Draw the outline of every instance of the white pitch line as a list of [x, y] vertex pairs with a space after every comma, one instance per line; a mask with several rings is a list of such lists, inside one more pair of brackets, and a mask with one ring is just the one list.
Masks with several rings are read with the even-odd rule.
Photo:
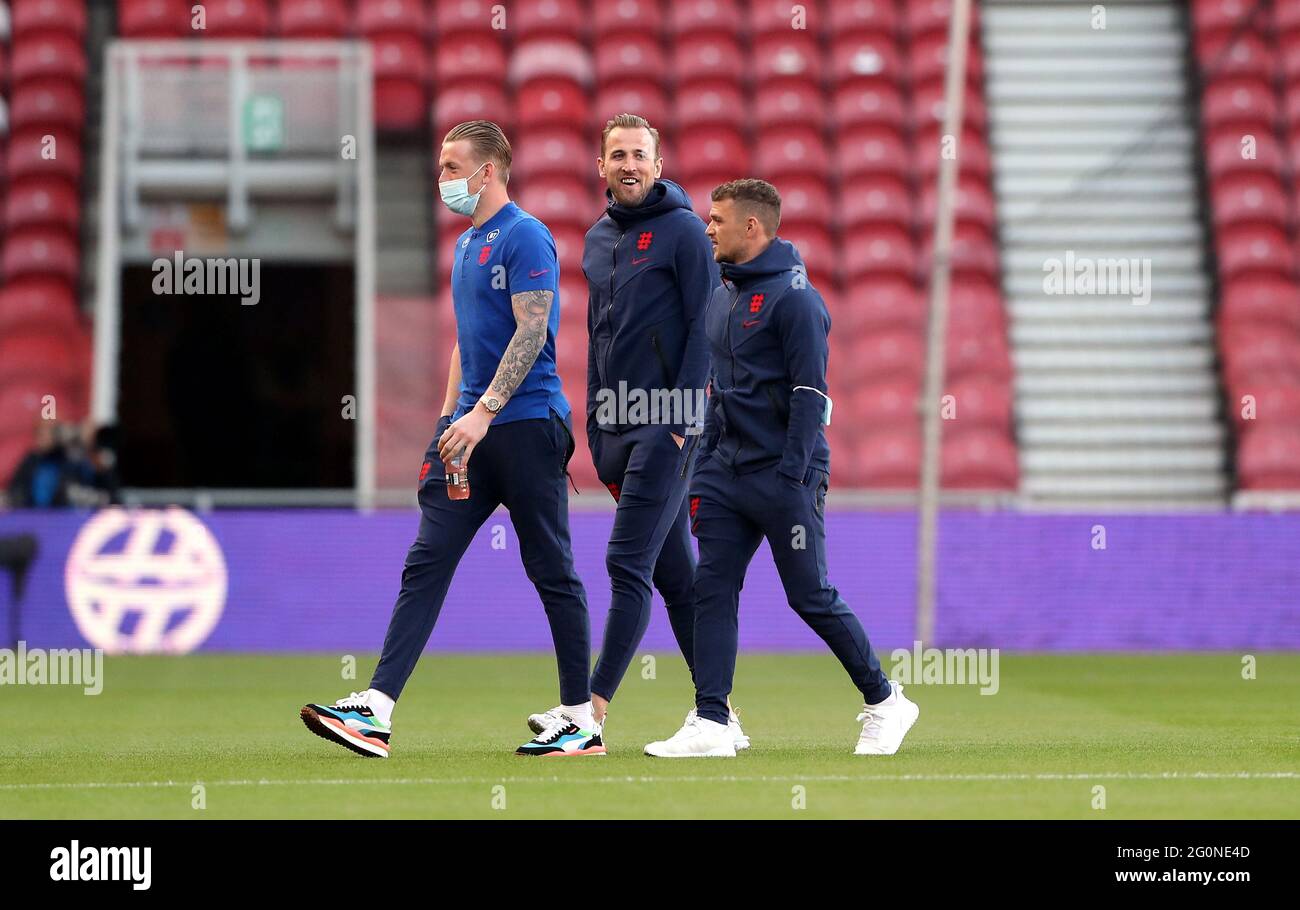
[[1248, 771], [1232, 772], [1172, 771], [1155, 773], [1137, 772], [1062, 773], [915, 774], [880, 775], [687, 776], [613, 776], [588, 778], [551, 776], [521, 777], [320, 779], [280, 780], [259, 779], [206, 781], [202, 779], [179, 781], [9, 783], [0, 785], [0, 791], [56, 790], [61, 789], [133, 789], [204, 786], [278, 786], [443, 785], [525, 783], [611, 784], [624, 783], [879, 782], [1061, 781], [1090, 780], [1300, 780], [1300, 771], [1254, 772]]

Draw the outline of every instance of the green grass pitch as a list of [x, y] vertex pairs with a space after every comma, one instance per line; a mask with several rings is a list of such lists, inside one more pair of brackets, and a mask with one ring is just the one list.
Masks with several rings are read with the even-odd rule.
[[1257, 679], [1242, 679], [1242, 654], [1114, 655], [1001, 655], [999, 693], [981, 696], [976, 686], [909, 685], [922, 715], [897, 756], [855, 757], [859, 700], [831, 655], [740, 655], [734, 698], [754, 747], [733, 759], [661, 760], [642, 755], [643, 744], [676, 731], [693, 697], [680, 657], [657, 654], [655, 679], [642, 678], [643, 661], [635, 661], [606, 724], [609, 756], [550, 760], [515, 757], [512, 750], [529, 737], [524, 719], [556, 702], [554, 659], [547, 655], [424, 656], [396, 712], [390, 760], [364, 759], [312, 735], [297, 717], [301, 703], [332, 700], [364, 686], [374, 657], [359, 659], [356, 680], [342, 680], [336, 656], [217, 655], [107, 658], [102, 695], [87, 696], [70, 686], [6, 686], [0, 690], [0, 818], [573, 818], [576, 807], [605, 818], [1300, 818], [1300, 731], [1296, 724], [1300, 654], [1257, 654]]

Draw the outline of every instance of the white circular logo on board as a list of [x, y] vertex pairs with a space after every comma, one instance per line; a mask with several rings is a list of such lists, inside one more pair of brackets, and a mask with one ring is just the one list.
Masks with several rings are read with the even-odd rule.
[[109, 508], [98, 512], [82, 526], [69, 552], [65, 568], [65, 589], [69, 608], [80, 632], [92, 645], [110, 653], [186, 653], [198, 647], [216, 626], [225, 605], [228, 578], [226, 563], [216, 539], [198, 518], [179, 507], [162, 510]]

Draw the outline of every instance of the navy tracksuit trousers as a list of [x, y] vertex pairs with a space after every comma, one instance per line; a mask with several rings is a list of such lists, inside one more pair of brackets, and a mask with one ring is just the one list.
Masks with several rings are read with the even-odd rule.
[[666, 426], [649, 424], [632, 427], [619, 434], [592, 429], [590, 443], [593, 459], [599, 478], [617, 499], [614, 525], [607, 550], [606, 565], [611, 584], [611, 602], [601, 653], [591, 680], [592, 692], [610, 701], [624, 676], [647, 627], [651, 612], [651, 581], [664, 598], [672, 630], [689, 668], [694, 664], [694, 613], [691, 590], [696, 560], [691, 540], [686, 494], [698, 436], [687, 436], [680, 449]]
[[858, 618], [827, 580], [824, 511], [829, 474], [811, 467], [800, 485], [777, 473], [777, 466], [739, 475], [709, 456], [701, 462], [690, 489], [694, 531], [699, 543], [699, 561], [694, 580], [696, 705], [700, 716], [725, 725], [728, 719], [727, 697], [731, 694], [738, 644], [738, 600], [748, 566], [762, 539], [766, 536], [790, 606], [832, 649], [869, 705], [877, 703], [890, 696], [891, 688]]
[[568, 421], [552, 412], [548, 419], [526, 419], [492, 426], [473, 453], [468, 468], [471, 496], [466, 500], [451, 501], [446, 494], [444, 469], [436, 445], [445, 421], [427, 451], [419, 489], [421, 519], [417, 537], [407, 555], [401, 587], [386, 636], [382, 655], [369, 686], [398, 699], [435, 625], [457, 565], [481, 525], [500, 504], [506, 506], [518, 537], [522, 562], [543, 603], [551, 629], [558, 664], [561, 704], [578, 705], [589, 700], [590, 627], [584, 588], [574, 568], [569, 534], [567, 464], [575, 445]]

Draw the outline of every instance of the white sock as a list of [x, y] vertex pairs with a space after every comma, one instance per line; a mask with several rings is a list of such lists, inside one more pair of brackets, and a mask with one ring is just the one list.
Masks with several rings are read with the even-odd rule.
[[396, 703], [392, 698], [378, 690], [372, 688], [367, 690], [366, 704], [372, 709], [377, 719], [386, 724], [391, 724], [391, 716]]
[[575, 706], [561, 705], [561, 711], [573, 720], [581, 730], [595, 730], [597, 725], [594, 719], [592, 703], [588, 701], [581, 705]]

